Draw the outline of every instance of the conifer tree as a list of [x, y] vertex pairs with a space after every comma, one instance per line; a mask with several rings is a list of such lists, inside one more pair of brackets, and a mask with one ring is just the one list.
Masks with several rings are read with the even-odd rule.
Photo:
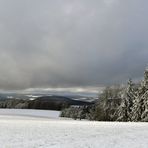
[[129, 82], [128, 80], [127, 86], [123, 93], [121, 99], [122, 97], [122, 101], [121, 104], [118, 109], [117, 112], [117, 117], [118, 115], [117, 121], [131, 121], [132, 115], [133, 100], [134, 100], [136, 96], [134, 92], [133, 85], [135, 84], [133, 84], [131, 79], [129, 79]]
[[147, 103], [148, 97], [148, 91], [147, 93], [148, 89], [148, 70], [147, 67], [144, 73], [144, 79], [141, 84], [136, 93], [138, 95], [135, 98], [134, 103], [133, 101], [132, 116], [132, 121], [141, 121], [145, 119], [143, 118], [146, 118], [148, 114], [147, 110], [148, 108], [148, 101]]
[[141, 114], [142, 121], [148, 121], [148, 69], [147, 67], [144, 73], [143, 89], [144, 92], [142, 98], [143, 103], [142, 106], [142, 116]]

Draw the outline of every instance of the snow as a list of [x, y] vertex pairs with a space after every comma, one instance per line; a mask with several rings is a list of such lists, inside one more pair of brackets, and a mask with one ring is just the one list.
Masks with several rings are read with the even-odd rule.
[[7, 96], [8, 99], [13, 99], [13, 96]]
[[0, 109], [0, 115], [8, 115], [15, 116], [13, 115], [17, 116], [15, 115], [20, 116], [30, 116], [35, 117], [50, 118], [55, 118], [53, 119], [58, 118], [59, 118], [60, 114], [60, 111], [43, 110], [39, 110], [27, 109]]
[[[10, 148], [69, 148], [131, 148], [129, 147], [136, 148], [148, 148], [148, 123], [134, 123], [104, 122], [82, 121], [66, 120], [64, 119], [62, 120], [56, 117], [54, 119], [52, 110], [51, 113], [52, 117], [48, 116], [44, 116], [45, 111], [40, 111], [32, 110], [28, 117], [26, 114], [27, 110], [6, 110], [6, 114], [4, 110], [0, 110], [0, 147], [3, 148], [9, 147]], [[25, 112], [23, 115], [23, 111]], [[30, 114], [33, 113], [33, 115]]]
[[26, 95], [27, 97], [32, 98], [37, 98], [42, 96], [40, 95]]

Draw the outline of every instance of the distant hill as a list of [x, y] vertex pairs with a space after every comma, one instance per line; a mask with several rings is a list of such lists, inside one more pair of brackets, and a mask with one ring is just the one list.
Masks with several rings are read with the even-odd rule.
[[69, 105], [88, 105], [93, 104], [91, 102], [76, 100], [74, 100], [68, 97], [60, 96], [41, 96], [43, 97], [39, 97], [35, 99], [36, 101], [49, 102], [65, 103], [67, 103]]
[[37, 109], [54, 110], [60, 110], [64, 108], [66, 108], [72, 105], [76, 105], [80, 106], [85, 105], [90, 105], [94, 103], [92, 102], [90, 102], [78, 100], [74, 100], [68, 97], [60, 96], [52, 95], [54, 96], [44, 96], [33, 99], [35, 100], [17, 99], [1, 99], [0, 102], [0, 108], [16, 108], [33, 109]]

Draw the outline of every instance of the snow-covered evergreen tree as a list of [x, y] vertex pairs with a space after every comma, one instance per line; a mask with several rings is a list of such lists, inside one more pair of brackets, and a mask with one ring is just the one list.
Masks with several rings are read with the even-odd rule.
[[131, 79], [130, 78], [127, 84], [127, 86], [123, 93], [121, 99], [122, 97], [122, 101], [121, 104], [117, 110], [117, 117], [118, 115], [117, 121], [131, 121], [132, 119], [132, 114], [133, 102], [135, 99], [136, 95], [134, 91], [134, 85]]
[[136, 95], [134, 89], [134, 85], [131, 79], [129, 79], [127, 88], [126, 93], [126, 101], [127, 107], [126, 105], [127, 111], [127, 117], [128, 115], [127, 121], [131, 121], [132, 119], [131, 120], [132, 116], [132, 113], [133, 103], [136, 97]]
[[122, 100], [121, 104], [115, 113], [115, 116], [118, 118], [115, 120], [120, 121], [127, 121], [128, 120], [127, 111], [127, 103], [124, 95], [122, 95]]
[[142, 88], [144, 89], [142, 89], [144, 92], [142, 96], [142, 102], [143, 100], [142, 109], [142, 116], [141, 114], [142, 121], [148, 121], [148, 69], [147, 67], [144, 73], [144, 77], [143, 86]]
[[148, 70], [147, 67], [144, 73], [144, 79], [139, 87], [135, 93], [136, 95], [134, 100], [133, 101], [132, 115], [131, 120], [134, 121], [142, 121], [146, 120], [146, 119], [148, 115], [148, 110], [147, 112], [148, 108]]
[[137, 96], [133, 101], [133, 106], [131, 116], [132, 114], [131, 119], [131, 121], [140, 121], [141, 120], [142, 108], [141, 109], [142, 105], [142, 101], [143, 102], [141, 97], [140, 99], [140, 96], [138, 92], [137, 91]]

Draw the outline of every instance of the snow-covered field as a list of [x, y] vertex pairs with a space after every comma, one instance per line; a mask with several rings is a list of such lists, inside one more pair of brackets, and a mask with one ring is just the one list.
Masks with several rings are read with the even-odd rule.
[[24, 116], [22, 117], [26, 116], [33, 117], [48, 118], [52, 118], [56, 119], [54, 118], [59, 118], [60, 114], [60, 111], [43, 110], [39, 110], [27, 109], [0, 109], [0, 115], [4, 115], [19, 116]]
[[45, 117], [44, 114], [47, 111], [39, 111], [39, 116], [37, 116], [38, 110], [37, 112], [32, 110], [33, 114], [28, 116], [26, 114], [20, 115], [24, 110], [6, 110], [6, 114], [4, 110], [0, 110], [0, 148], [148, 148], [148, 123], [126, 123], [96, 122], [82, 121], [64, 120], [60, 120], [56, 117], [54, 120], [53, 116], [53, 112], [51, 113], [52, 117], [50, 118]]

